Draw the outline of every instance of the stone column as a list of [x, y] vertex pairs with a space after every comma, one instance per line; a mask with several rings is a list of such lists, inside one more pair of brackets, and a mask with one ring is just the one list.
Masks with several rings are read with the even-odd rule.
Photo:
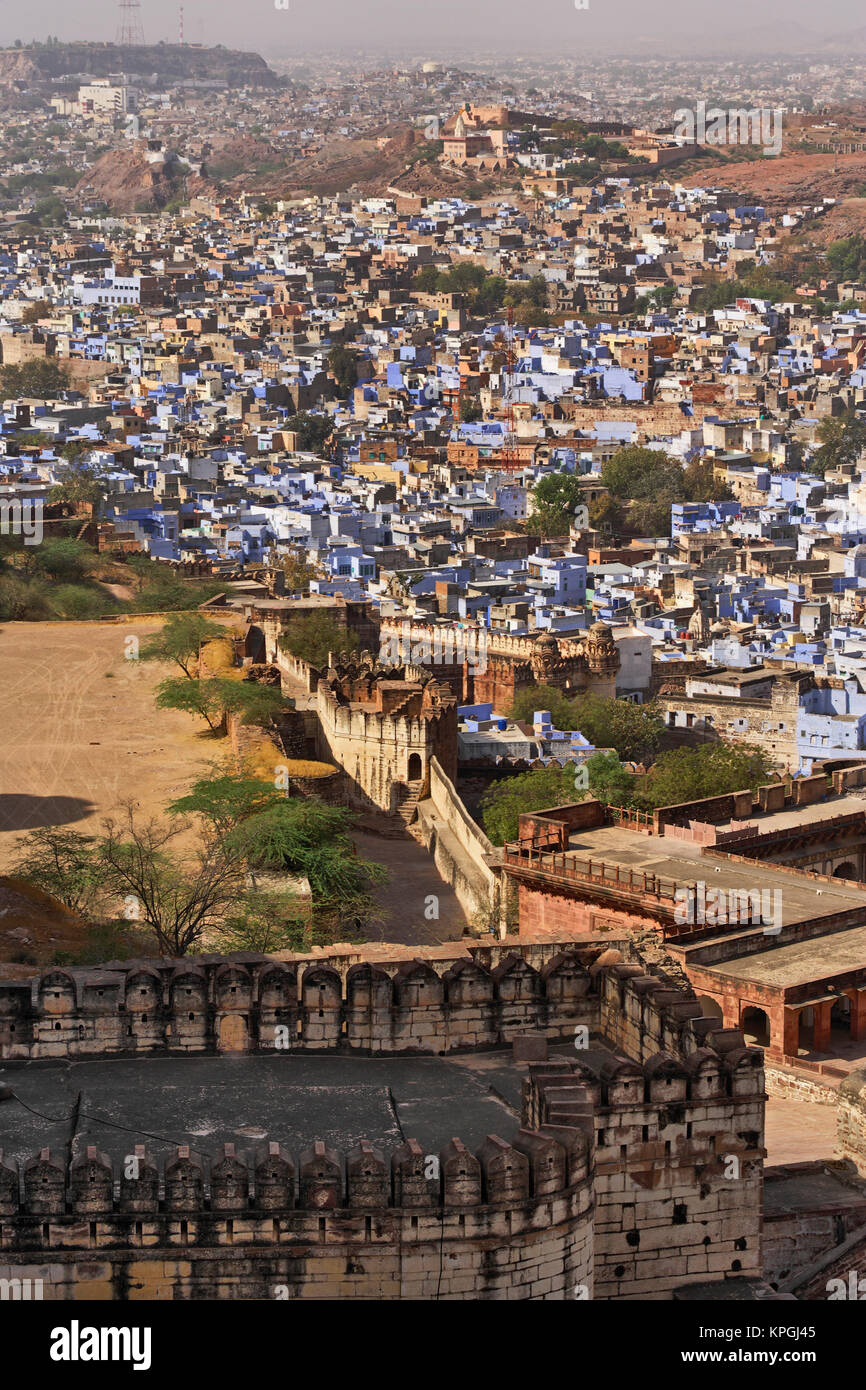
[[831, 1014], [832, 1001], [828, 1000], [813, 1006], [814, 1023], [813, 1028], [813, 1050], [821, 1052], [826, 1052], [830, 1050]]
[[850, 1024], [850, 1036], [852, 1041], [859, 1041], [866, 1037], [866, 990], [854, 989], [846, 992], [851, 1001]]
[[799, 1010], [785, 1006], [783, 1010], [783, 1021], [782, 1054], [796, 1058], [798, 1054], [799, 1040]]

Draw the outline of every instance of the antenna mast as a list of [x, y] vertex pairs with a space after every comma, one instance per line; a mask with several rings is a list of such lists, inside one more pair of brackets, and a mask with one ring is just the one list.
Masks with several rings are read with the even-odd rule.
[[145, 41], [140, 13], [140, 5], [139, 0], [118, 0], [119, 13], [116, 40], [117, 46], [143, 46]]

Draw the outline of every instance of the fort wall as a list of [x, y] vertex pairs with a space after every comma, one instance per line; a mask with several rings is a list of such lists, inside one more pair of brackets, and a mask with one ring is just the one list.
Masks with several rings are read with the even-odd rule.
[[490, 864], [497, 852], [481, 829], [468, 813], [453, 784], [434, 756], [429, 765], [429, 798], [418, 805], [417, 835], [427, 850], [431, 854], [440, 876], [453, 888], [464, 911], [470, 919], [486, 915], [491, 925], [504, 921], [500, 898], [500, 881]]
[[866, 1070], [858, 1070], [850, 1073], [848, 1077], [840, 1083], [838, 1090], [837, 1127], [837, 1154], [853, 1163], [861, 1176], [866, 1176]]
[[684, 1058], [660, 1051], [643, 1065], [612, 1060], [598, 1071], [579, 1061], [535, 1065], [525, 1085], [525, 1116], [544, 1133], [557, 1133], [557, 1127], [590, 1123], [593, 1130], [595, 1215], [594, 1297], [604, 1299], [666, 1299], [676, 1287], [734, 1276], [761, 1276], [763, 1114], [764, 1096], [760, 1054], [717, 1035], [712, 1048], [698, 1047]]
[[[209, 1017], [236, 1016], [255, 1000], [261, 1012], [292, 1007], [277, 989], [297, 980], [301, 1045], [442, 1052], [450, 1046], [487, 1046], [533, 1030], [574, 1042], [575, 1052], [530, 1066], [524, 1083], [521, 1126], [510, 1143], [490, 1135], [474, 1155], [456, 1138], [432, 1156], [410, 1138], [388, 1158], [364, 1140], [344, 1157], [317, 1141], [295, 1158], [273, 1140], [249, 1156], [230, 1145], [205, 1158], [183, 1146], [160, 1167], [139, 1145], [115, 1174], [109, 1159], [89, 1144], [67, 1161], [46, 1150], [16, 1166], [0, 1158], [0, 1278], [41, 1277], [48, 1298], [239, 1298], [668, 1298], [684, 1284], [761, 1275], [762, 1054], [703, 1014], [691, 990], [595, 944], [556, 951], [536, 942], [520, 956], [493, 939], [455, 961], [403, 963], [393, 974], [369, 961], [347, 965], [345, 979], [328, 963], [297, 968], [269, 959], [143, 963], [91, 971], [51, 971], [29, 984], [0, 986], [5, 1025], [28, 994], [38, 1023], [61, 1023], [60, 1047], [78, 1047], [79, 1018], [152, 1013], [160, 1000], [197, 987]], [[592, 1033], [615, 1049], [592, 1047]]]
[[389, 1158], [364, 1141], [345, 1156], [317, 1141], [296, 1159], [274, 1142], [249, 1161], [229, 1144], [210, 1160], [183, 1147], [160, 1168], [140, 1145], [117, 1177], [108, 1158], [89, 1146], [68, 1165], [46, 1149], [17, 1168], [0, 1163], [0, 1278], [41, 1278], [46, 1299], [194, 1298], [564, 1299], [577, 1284], [592, 1291], [593, 1209], [589, 1142], [575, 1134], [568, 1147], [546, 1136], [520, 1131], [511, 1145], [491, 1135], [474, 1155], [456, 1138], [437, 1155], [425, 1154], [410, 1138]]
[[587, 964], [602, 948], [583, 953], [551, 950], [533, 967], [524, 954], [509, 950], [489, 968], [470, 958], [458, 958], [441, 974], [426, 960], [404, 961], [391, 970], [369, 961], [349, 965], [344, 978], [330, 963], [299, 963], [242, 953], [235, 957], [123, 962], [96, 970], [53, 967], [31, 981], [0, 981], [0, 1057], [7, 1059], [184, 1053], [344, 1050], [376, 1053], [441, 1052], [506, 1045], [518, 1034], [532, 1030], [553, 1039], [568, 1037], [576, 1021], [597, 1017], [598, 996], [591, 992]]

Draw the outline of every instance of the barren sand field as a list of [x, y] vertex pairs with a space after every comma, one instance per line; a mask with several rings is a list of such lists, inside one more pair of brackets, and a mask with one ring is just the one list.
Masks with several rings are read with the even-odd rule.
[[214, 761], [225, 757], [226, 741], [212, 739], [191, 716], [154, 708], [154, 687], [174, 669], [158, 663], [140, 663], [126, 659], [129, 637], [145, 638], [160, 625], [148, 619], [128, 623], [5, 623], [0, 630], [0, 873], [9, 871], [17, 842], [27, 830], [40, 825], [62, 824], [78, 830], [98, 830], [103, 817], [117, 811], [125, 800], [134, 799], [145, 814], [156, 815]]
[[[20, 839], [35, 826], [56, 825], [98, 833], [104, 817], [123, 812], [123, 802], [135, 800], [143, 817], [160, 817], [167, 803], [187, 790], [191, 783], [215, 765], [230, 767], [230, 745], [225, 738], [213, 738], [200, 721], [179, 712], [156, 709], [154, 687], [169, 674], [180, 674], [175, 666], [127, 660], [129, 638], [143, 640], [159, 626], [159, 620], [144, 619], [126, 623], [13, 623], [0, 626], [0, 729], [0, 875], [11, 873]], [[383, 840], [374, 834], [358, 833], [358, 851], [386, 865], [392, 880], [374, 892], [385, 915], [372, 934], [388, 941], [432, 943], [459, 938], [466, 920], [452, 888], [442, 880], [426, 851], [408, 833], [398, 841]], [[22, 945], [11, 928], [30, 927], [0, 892], [0, 960]], [[68, 924], [60, 921], [35, 932], [43, 946], [67, 946]], [[439, 897], [440, 917], [430, 923], [424, 917], [425, 894]], [[176, 845], [195, 844], [192, 829]]]

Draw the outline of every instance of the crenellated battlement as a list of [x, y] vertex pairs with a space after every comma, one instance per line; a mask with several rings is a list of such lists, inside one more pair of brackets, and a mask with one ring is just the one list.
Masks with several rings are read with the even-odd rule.
[[[155, 1159], [143, 1144], [135, 1146], [117, 1174], [109, 1156], [90, 1144], [70, 1162], [47, 1149], [17, 1165], [4, 1159], [0, 1149], [0, 1218], [57, 1218], [51, 1246], [63, 1244], [63, 1227], [80, 1217], [132, 1217], [168, 1221], [179, 1215], [306, 1213], [342, 1213], [403, 1210], [413, 1212], [531, 1205], [587, 1183], [591, 1169], [591, 1144], [576, 1131], [565, 1143], [530, 1130], [520, 1130], [511, 1144], [491, 1134], [474, 1154], [456, 1137], [435, 1154], [426, 1154], [416, 1139], [409, 1139], [388, 1155], [365, 1140], [344, 1155], [317, 1140], [295, 1157], [274, 1140], [249, 1156], [228, 1142], [215, 1155], [200, 1155], [184, 1145], [163, 1160]], [[26, 1233], [38, 1240], [35, 1226]]]
[[490, 970], [474, 959], [457, 959], [441, 974], [426, 960], [405, 961], [390, 970], [367, 960], [350, 966], [344, 977], [329, 963], [290, 962], [245, 953], [234, 956], [117, 962], [95, 969], [53, 967], [31, 981], [0, 981], [0, 1057], [11, 1058], [234, 1051], [345, 1050], [377, 1053], [450, 1051], [507, 1045], [517, 1033], [540, 1031], [552, 1039], [566, 1038], [577, 1019], [597, 1015], [600, 1000], [587, 968], [599, 951], [571, 949], [553, 954], [537, 969], [520, 954], [510, 953]]
[[[0, 983], [0, 1028], [16, 1056], [66, 1056], [169, 1051], [278, 1050], [276, 1028], [286, 1029], [287, 1050], [427, 1054], [498, 1046], [525, 1034], [569, 1043], [548, 1060], [529, 1063], [523, 1079], [520, 1129], [490, 1135], [473, 1151], [457, 1137], [429, 1151], [411, 1137], [390, 1153], [363, 1139], [345, 1154], [316, 1139], [296, 1155], [268, 1137], [244, 1150], [229, 1142], [210, 1154], [170, 1145], [160, 1160], [142, 1143], [124, 1155], [112, 1134], [113, 1160], [81, 1133], [71, 1157], [47, 1148], [17, 1164], [0, 1154], [0, 1278], [50, 1277], [50, 1298], [128, 1298], [132, 1287], [153, 1298], [665, 1298], [684, 1284], [760, 1275], [764, 1086], [762, 1052], [703, 1014], [691, 988], [622, 957], [606, 940], [573, 942], [438, 948], [433, 960], [277, 960], [261, 956], [113, 963], [94, 971], [50, 970], [32, 981]], [[12, 1116], [25, 1072], [8, 1066], [2, 1114]]]
[[592, 1288], [593, 1202], [588, 1145], [520, 1131], [511, 1145], [491, 1134], [474, 1154], [457, 1138], [433, 1156], [411, 1138], [387, 1157], [364, 1140], [344, 1156], [317, 1141], [295, 1158], [274, 1141], [249, 1160], [230, 1144], [210, 1160], [181, 1147], [159, 1167], [140, 1145], [116, 1178], [109, 1158], [90, 1145], [69, 1164], [45, 1150], [16, 1169], [0, 1162], [0, 1278], [39, 1281], [39, 1298], [127, 1297], [172, 1298], [478, 1298], [565, 1299]]
[[660, 976], [646, 975], [640, 965], [606, 959], [602, 947], [565, 942], [542, 953], [528, 949], [509, 951], [488, 967], [479, 958], [481, 951], [451, 961], [407, 960], [389, 966], [368, 960], [350, 964], [343, 974], [330, 962], [286, 961], [245, 952], [233, 956], [115, 962], [99, 968], [52, 967], [30, 981], [0, 981], [0, 1057], [7, 1059], [232, 1052], [342, 1051], [385, 1054], [459, 1051], [500, 1047], [527, 1032], [540, 1033], [552, 1041], [570, 1040], [578, 1023], [599, 1032], [633, 1059], [644, 1060], [660, 1052], [684, 1058], [710, 1045], [730, 1057], [736, 1050], [751, 1055], [738, 1031], [720, 1029], [717, 1021], [704, 1017], [694, 992]]

